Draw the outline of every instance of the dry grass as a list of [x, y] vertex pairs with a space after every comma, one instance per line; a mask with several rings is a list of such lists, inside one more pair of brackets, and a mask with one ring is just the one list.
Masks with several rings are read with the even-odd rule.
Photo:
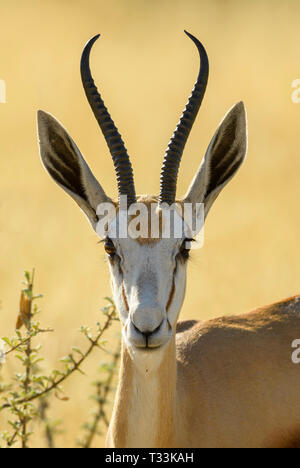
[[[190, 266], [188, 291], [181, 318], [208, 318], [222, 314], [239, 313], [299, 292], [300, 262], [299, 242], [300, 218], [298, 207], [300, 196], [300, 169], [299, 138], [300, 106], [291, 102], [291, 82], [300, 76], [298, 44], [300, 37], [299, 23], [300, 5], [297, 1], [219, 0], [187, 1], [103, 0], [11, 0], [0, 4], [0, 52], [1, 76], [7, 83], [7, 104], [0, 104], [1, 133], [0, 144], [0, 296], [1, 302], [0, 335], [12, 334], [18, 305], [18, 282], [25, 267], [34, 266], [38, 273], [37, 290], [43, 290], [46, 299], [42, 305], [46, 324], [56, 329], [56, 341], [44, 342], [49, 366], [79, 340], [77, 330], [82, 323], [93, 324], [97, 319], [103, 296], [109, 293], [109, 281], [102, 248], [79, 210], [50, 179], [43, 170], [38, 157], [35, 122], [36, 109], [41, 108], [54, 114], [68, 129], [106, 190], [115, 196], [116, 185], [108, 152], [84, 96], [79, 77], [79, 61], [83, 43], [96, 32], [104, 34], [93, 50], [92, 62], [95, 77], [132, 156], [138, 192], [158, 193], [159, 173], [163, 153], [193, 84], [198, 68], [196, 50], [183, 34], [184, 27], [197, 35], [206, 45], [211, 61], [211, 75], [207, 95], [184, 155], [178, 193], [184, 193], [219, 121], [230, 106], [243, 98], [248, 111], [249, 125], [249, 150], [247, 163], [217, 202], [208, 219], [205, 249], [195, 253]], [[74, 440], [73, 430], [85, 420], [86, 398], [90, 378], [77, 386], [77, 375], [67, 389], [71, 401], [58, 403], [57, 411], [70, 430], [59, 438], [62, 446], [69, 446]], [[97, 355], [86, 370], [91, 377], [97, 362]]]

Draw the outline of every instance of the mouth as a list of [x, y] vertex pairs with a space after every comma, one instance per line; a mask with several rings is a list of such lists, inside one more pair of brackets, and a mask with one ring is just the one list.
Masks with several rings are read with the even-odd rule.
[[144, 341], [140, 343], [134, 343], [135, 347], [143, 349], [147, 351], [154, 351], [157, 349], [162, 347], [163, 343], [159, 342], [153, 342], [152, 338], [149, 336], [145, 335], [143, 338]]
[[143, 346], [145, 347], [137, 346], [133, 344], [134, 345], [130, 345], [133, 346], [136, 351], [144, 352], [148, 354], [154, 353], [159, 350], [161, 350], [164, 346], [165, 345], [160, 345], [155, 347]]
[[165, 343], [161, 343], [153, 346], [154, 345], [150, 346], [147, 342], [145, 345], [143, 345], [132, 343], [131, 346], [132, 346], [137, 350], [144, 351], [148, 353], [155, 352], [155, 351], [163, 348], [169, 341], [169, 340]]
[[126, 341], [129, 346], [137, 352], [148, 354], [152, 354], [156, 352], [158, 352], [165, 348], [169, 343], [172, 336], [168, 336], [167, 339], [161, 340], [157, 343], [151, 343], [149, 346], [149, 343], [145, 341], [143, 342], [137, 342], [127, 337], [126, 336]]

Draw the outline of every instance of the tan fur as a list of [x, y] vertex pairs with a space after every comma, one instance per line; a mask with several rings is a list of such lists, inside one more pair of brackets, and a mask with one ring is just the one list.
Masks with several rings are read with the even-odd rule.
[[122, 286], [122, 295], [125, 306], [127, 311], [129, 311], [129, 307], [125, 291], [124, 287], [124, 283]]
[[[276, 445], [287, 447], [298, 444], [297, 433], [300, 429], [300, 367], [291, 362], [291, 344], [293, 340], [300, 337], [300, 296], [295, 297], [244, 315], [223, 317], [201, 323], [192, 321], [179, 323], [177, 329], [176, 352], [173, 340], [166, 348], [158, 373], [160, 385], [158, 394], [153, 396], [158, 402], [158, 419], [156, 427], [156, 447], [268, 447]], [[117, 398], [117, 408], [112, 419], [115, 446], [124, 446], [127, 413], [126, 412], [133, 363], [123, 347], [123, 354]], [[116, 423], [120, 418], [120, 407], [122, 411], [121, 425]]]
[[107, 446], [113, 446], [122, 448], [126, 447], [126, 443], [128, 431], [129, 401], [130, 392], [132, 387], [133, 373], [133, 364], [126, 347], [123, 343], [121, 354], [121, 363], [119, 381], [114, 408], [109, 429], [107, 436]]
[[267, 443], [267, 448], [279, 448], [283, 449], [300, 448], [300, 432], [299, 427], [294, 430], [295, 431], [291, 430], [286, 432], [282, 430], [282, 433], [277, 435], [277, 437], [273, 437], [272, 441], [269, 443]]

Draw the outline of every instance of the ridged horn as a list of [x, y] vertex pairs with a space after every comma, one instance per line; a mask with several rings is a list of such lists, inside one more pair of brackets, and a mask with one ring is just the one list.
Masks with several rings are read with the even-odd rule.
[[175, 202], [178, 172], [184, 148], [196, 117], [202, 102], [205, 92], [207, 84], [209, 72], [209, 63], [207, 54], [205, 48], [198, 39], [186, 31], [183, 32], [194, 42], [199, 52], [201, 64], [199, 74], [191, 95], [174, 133], [169, 143], [167, 150], [165, 154], [161, 172], [160, 185], [160, 190], [159, 203], [166, 203], [170, 205]]
[[121, 195], [127, 195], [127, 207], [136, 201], [136, 197], [134, 184], [133, 171], [127, 151], [121, 136], [112, 119], [95, 85], [90, 69], [89, 61], [91, 48], [100, 35], [100, 33], [88, 41], [84, 48], [81, 58], [81, 62], [80, 66], [82, 82], [87, 99], [89, 103], [107, 143], [110, 152], [112, 157], [116, 173], [119, 199]]

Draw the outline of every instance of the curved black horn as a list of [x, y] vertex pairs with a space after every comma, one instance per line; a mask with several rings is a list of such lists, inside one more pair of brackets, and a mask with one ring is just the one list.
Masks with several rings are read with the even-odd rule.
[[160, 185], [160, 192], [159, 203], [166, 203], [170, 205], [175, 202], [177, 181], [179, 167], [183, 151], [192, 127], [196, 117], [204, 96], [207, 84], [209, 72], [209, 63], [206, 51], [204, 47], [199, 40], [186, 31], [184, 31], [187, 35], [195, 44], [199, 52], [201, 64], [200, 71], [191, 95], [174, 133], [170, 141], [165, 155], [161, 172]]
[[123, 141], [98, 91], [91, 74], [89, 63], [90, 52], [94, 42], [100, 37], [100, 33], [88, 41], [83, 50], [80, 67], [82, 81], [86, 96], [104, 136], [111, 154], [115, 168], [117, 178], [119, 199], [121, 195], [127, 195], [127, 206], [136, 201], [136, 198], [134, 185], [133, 172], [129, 157]]

